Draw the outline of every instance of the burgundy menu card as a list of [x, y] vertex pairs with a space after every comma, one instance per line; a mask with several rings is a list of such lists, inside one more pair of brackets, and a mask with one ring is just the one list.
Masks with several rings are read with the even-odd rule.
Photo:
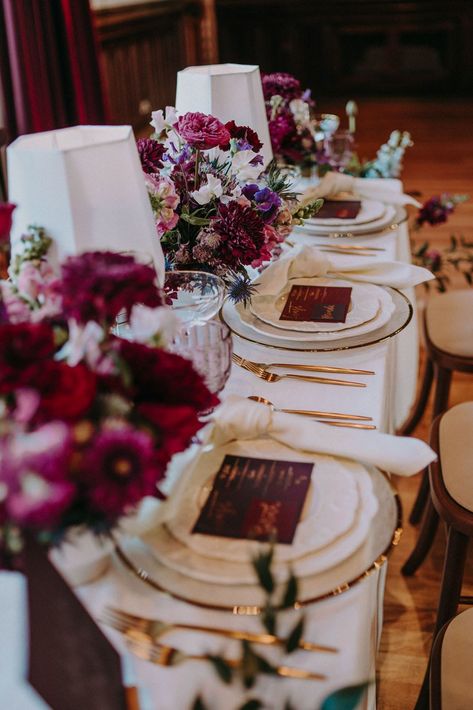
[[242, 456], [226, 455], [215, 477], [212, 489], [191, 532], [217, 536], [265, 541], [272, 539], [279, 543], [291, 545], [300, 518], [310, 482], [313, 466], [311, 462], [297, 462], [261, 459]]
[[290, 291], [283, 310], [279, 320], [345, 323], [351, 297], [351, 287], [333, 287], [321, 286], [293, 285]]
[[29, 667], [28, 681], [53, 710], [125, 710], [127, 706], [125, 691], [123, 687], [120, 656], [107, 639], [62, 577], [50, 562], [45, 551], [31, 538], [25, 546], [25, 571], [28, 583]]
[[355, 219], [359, 213], [361, 208], [361, 201], [337, 200], [325, 200], [321, 208], [315, 216], [315, 219]]

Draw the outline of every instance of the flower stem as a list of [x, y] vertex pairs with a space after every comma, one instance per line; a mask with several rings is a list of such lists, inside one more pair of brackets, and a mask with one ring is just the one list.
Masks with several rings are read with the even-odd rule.
[[195, 165], [195, 190], [199, 190], [199, 172], [200, 154], [200, 150], [198, 149], [196, 150]]

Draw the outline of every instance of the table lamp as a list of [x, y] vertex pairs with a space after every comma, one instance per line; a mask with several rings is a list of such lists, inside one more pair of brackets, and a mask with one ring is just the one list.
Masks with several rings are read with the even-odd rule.
[[78, 126], [68, 128], [21, 136], [10, 145], [7, 151], [10, 201], [17, 204], [12, 232], [12, 252], [18, 251], [18, 241], [30, 224], [42, 225], [54, 241], [52, 257], [60, 260], [66, 256], [92, 250], [131, 251], [146, 252], [153, 257], [160, 282], [164, 275], [164, 260], [161, 245], [157, 235], [134, 137], [131, 126]]
[[255, 65], [246, 65], [230, 63], [200, 66], [191, 66], [177, 73], [176, 109], [181, 114], [191, 111], [214, 115], [223, 122], [234, 120], [237, 125], [246, 125], [256, 131], [263, 145], [262, 151], [265, 167], [273, 157], [269, 133], [259, 67]]

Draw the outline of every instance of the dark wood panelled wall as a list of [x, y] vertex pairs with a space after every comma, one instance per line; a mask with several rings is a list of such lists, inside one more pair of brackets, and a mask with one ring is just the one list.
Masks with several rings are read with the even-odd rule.
[[399, 2], [388, 0], [155, 0], [96, 11], [96, 19], [113, 121], [131, 123], [138, 131], [147, 124], [150, 110], [174, 102], [176, 72], [186, 65], [220, 62], [258, 63], [264, 71], [290, 71], [297, 75], [305, 86], [311, 86], [316, 96], [400, 95], [404, 94], [473, 95], [473, 0], [406, 0]]
[[95, 18], [102, 55], [103, 74], [113, 121], [117, 123], [131, 123], [138, 132], [148, 124], [151, 110], [174, 103], [177, 71], [189, 65], [217, 62], [215, 15], [213, 0], [155, 0], [151, 2], [137, 3], [96, 11]]

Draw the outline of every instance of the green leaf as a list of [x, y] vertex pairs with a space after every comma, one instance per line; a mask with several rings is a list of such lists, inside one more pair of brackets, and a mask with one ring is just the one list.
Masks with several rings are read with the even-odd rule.
[[291, 653], [299, 647], [299, 643], [302, 637], [304, 626], [305, 620], [303, 616], [294, 627], [287, 637], [285, 644], [286, 652]]
[[195, 700], [192, 706], [192, 710], [207, 710], [207, 707], [199, 696]]
[[253, 558], [252, 563], [261, 586], [269, 595], [274, 591], [274, 579], [271, 570], [271, 566], [274, 552], [274, 548], [272, 545], [267, 552], [262, 552]]
[[320, 710], [352, 710], [356, 707], [370, 683], [365, 682], [361, 684], [346, 687], [338, 690], [326, 697], [321, 706]]
[[232, 680], [233, 674], [233, 670], [231, 666], [222, 658], [218, 656], [213, 656], [209, 655], [208, 658], [209, 661], [213, 666], [217, 674], [222, 681], [226, 684], [230, 684]]
[[297, 579], [292, 572], [286, 585], [286, 586], [281, 604], [282, 609], [292, 608], [297, 600], [298, 594], [298, 584]]
[[181, 215], [181, 219], [192, 225], [197, 226], [206, 226], [210, 224], [210, 219], [199, 217], [189, 214], [183, 212]]
[[258, 710], [263, 707], [263, 703], [259, 700], [255, 698], [254, 699], [250, 699], [241, 706], [238, 710]]

